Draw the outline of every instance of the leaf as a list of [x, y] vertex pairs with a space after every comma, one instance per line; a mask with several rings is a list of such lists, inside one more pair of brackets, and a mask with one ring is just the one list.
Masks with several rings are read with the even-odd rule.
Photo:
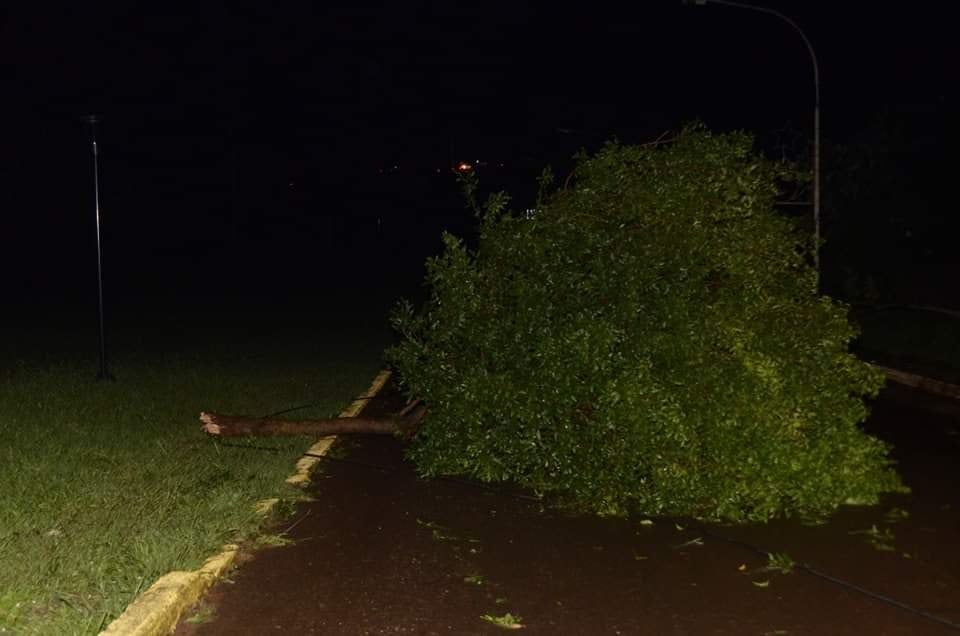
[[911, 515], [908, 511], [898, 507], [894, 507], [887, 511], [884, 516], [885, 521], [889, 523], [895, 523], [899, 521], [908, 519]]
[[520, 629], [525, 626], [519, 621], [523, 620], [518, 616], [514, 617], [511, 613], [507, 613], [501, 616], [496, 616], [488, 614], [481, 615], [481, 618], [499, 627], [506, 629]]

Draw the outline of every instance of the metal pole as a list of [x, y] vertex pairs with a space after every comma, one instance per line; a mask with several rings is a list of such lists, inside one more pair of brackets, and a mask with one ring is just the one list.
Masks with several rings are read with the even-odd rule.
[[98, 152], [96, 137], [96, 124], [101, 120], [95, 115], [90, 115], [86, 119], [91, 128], [91, 133], [94, 175], [95, 205], [95, 217], [97, 260], [98, 304], [99, 330], [99, 368], [97, 380], [114, 379], [107, 369], [107, 359], [106, 354], [102, 272], [101, 232], [100, 225], [99, 189]]
[[[820, 115], [819, 80], [815, 79], [816, 89], [816, 98], [814, 114], [814, 155], [813, 159], [814, 179], [814, 254], [815, 276], [815, 291], [819, 293], [821, 272], [820, 259], [821, 225], [820, 215], [821, 211], [820, 156]], [[814, 59], [815, 78], [818, 76], [815, 56]]]
[[727, 0], [692, 0], [697, 5], [715, 4], [756, 11], [773, 15], [789, 24], [801, 37], [808, 51], [812, 62], [815, 97], [814, 106], [814, 128], [813, 173], [814, 191], [813, 195], [814, 243], [815, 291], [819, 292], [820, 270], [820, 198], [820, 88], [818, 63], [815, 51], [810, 41], [797, 23], [787, 16], [773, 9]]

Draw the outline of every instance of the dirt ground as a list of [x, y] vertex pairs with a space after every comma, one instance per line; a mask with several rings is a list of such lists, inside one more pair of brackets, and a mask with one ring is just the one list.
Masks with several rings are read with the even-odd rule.
[[[960, 431], [960, 406], [896, 387], [889, 387], [875, 405], [867, 430], [894, 443], [902, 474], [913, 493], [888, 497], [879, 507], [842, 509], [827, 525], [807, 526], [793, 520], [739, 528], [676, 520], [575, 518], [544, 507], [529, 498], [453, 480], [422, 481], [402, 459], [401, 446], [393, 438], [361, 436], [344, 441], [337, 459], [326, 460], [311, 489], [316, 501], [299, 505], [296, 516], [282, 527], [292, 544], [255, 551], [224, 581], [214, 586], [200, 606], [188, 613], [175, 634], [497, 634], [510, 627], [531, 634], [757, 634], [887, 634], [960, 634]], [[391, 384], [368, 406], [370, 413], [395, 411], [402, 402]], [[770, 569], [769, 553], [784, 554], [798, 564], [789, 574]]]

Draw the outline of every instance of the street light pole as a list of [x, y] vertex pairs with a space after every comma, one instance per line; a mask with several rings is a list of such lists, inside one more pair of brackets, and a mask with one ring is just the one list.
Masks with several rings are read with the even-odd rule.
[[[773, 15], [790, 25], [801, 37], [807, 49], [811, 59], [813, 68], [814, 90], [815, 97], [814, 104], [814, 137], [813, 160], [813, 189], [814, 245], [815, 289], [819, 292], [820, 266], [820, 171], [820, 93], [819, 70], [815, 51], [809, 39], [797, 23], [787, 16], [773, 9], [727, 0], [692, 0], [692, 4], [703, 6], [707, 4], [714, 4], [749, 10]], [[685, 4], [690, 4], [691, 0], [685, 0]]]
[[101, 235], [100, 224], [99, 189], [98, 150], [96, 138], [96, 124], [101, 120], [95, 115], [90, 115], [84, 120], [90, 124], [94, 174], [95, 214], [97, 262], [98, 299], [99, 335], [99, 368], [97, 380], [109, 380], [113, 379], [107, 368], [105, 338], [102, 269]]

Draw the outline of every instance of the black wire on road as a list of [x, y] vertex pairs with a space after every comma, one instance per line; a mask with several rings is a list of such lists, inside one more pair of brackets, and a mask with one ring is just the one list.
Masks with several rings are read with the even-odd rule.
[[[960, 631], [960, 624], [915, 607], [891, 597], [874, 592], [853, 583], [834, 577], [803, 564], [797, 564], [795, 568], [827, 582], [905, 611], [951, 629]], [[544, 500], [540, 497], [505, 491], [479, 482], [450, 477], [441, 476], [434, 479], [472, 487], [510, 498], [542, 504]], [[393, 474], [399, 472], [400, 468], [344, 458], [339, 458], [317, 453], [306, 452], [301, 455], [313, 457], [330, 462], [349, 464]], [[769, 559], [772, 552], [751, 544], [716, 533], [698, 524], [699, 532], [706, 536], [737, 546]], [[220, 445], [253, 450], [277, 451], [284, 450], [265, 447], [228, 444]], [[418, 478], [415, 474], [410, 476]]]
[[[274, 412], [260, 416], [256, 419], [265, 419], [288, 413], [313, 407], [325, 403], [325, 401], [317, 401], [308, 403]], [[368, 401], [373, 399], [376, 395], [364, 395], [353, 398], [352, 402], [359, 401]]]
[[[960, 631], [960, 624], [930, 613], [888, 596], [877, 593], [850, 582], [838, 578], [822, 572], [802, 563], [798, 563], [794, 567], [811, 575], [846, 589], [893, 606], [952, 629]], [[702, 525], [698, 525], [699, 532], [706, 536], [740, 547], [768, 558], [774, 553], [760, 547], [713, 532]]]
[[[946, 627], [960, 631], [960, 624], [930, 613], [888, 596], [877, 593], [850, 582], [834, 577], [803, 564], [797, 564], [795, 568], [825, 581], [916, 615]], [[539, 503], [543, 503], [543, 498], [504, 491], [479, 482], [442, 476], [435, 479], [473, 487], [511, 498]], [[767, 558], [773, 553], [751, 544], [718, 534], [698, 524], [699, 532], [706, 536], [738, 546]], [[398, 473], [399, 468], [311, 453], [304, 453], [304, 455], [318, 458], [333, 462], [348, 463], [389, 473]]]

